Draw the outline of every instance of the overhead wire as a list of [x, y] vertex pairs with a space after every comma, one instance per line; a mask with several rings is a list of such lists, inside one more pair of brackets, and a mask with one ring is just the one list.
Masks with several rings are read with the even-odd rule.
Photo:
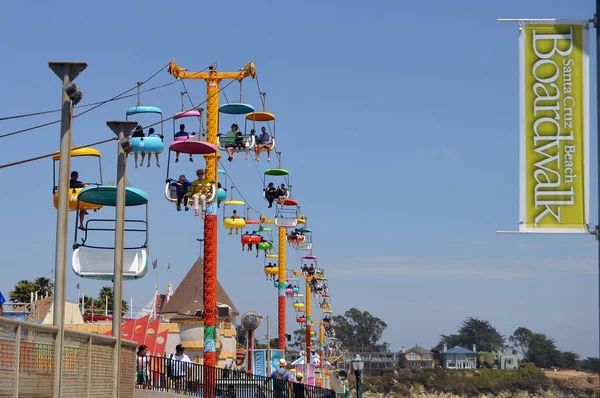
[[[0, 121], [4, 121], [9, 120], [34, 116], [60, 112], [62, 109], [51, 110], [17, 115], [9, 116], [0, 118]], [[175, 80], [175, 81], [164, 84], [157, 86], [152, 87], [148, 89], [140, 91], [140, 95], [141, 94], [149, 92], [176, 84], [179, 81]], [[75, 109], [91, 107], [100, 104], [106, 103], [107, 99], [102, 101], [100, 101], [82, 105], [76, 105]], [[108, 101], [108, 102], [121, 100], [137, 96], [137, 93], [133, 93], [135, 94], [122, 95], [117, 98]]]
[[[107, 103], [120, 99], [120, 97], [138, 88], [137, 83], [136, 86], [129, 89], [107, 100], [101, 101], [97, 103], [89, 109], [84, 111], [79, 114], [73, 116], [74, 119], [85, 114]], [[45, 123], [27, 128], [0, 135], [0, 138], [4, 138], [15, 135], [30, 131], [51, 125], [56, 124], [61, 122], [61, 120], [57, 120]], [[142, 85], [148, 82], [162, 71], [169, 66], [169, 63], [156, 72], [151, 76], [141, 83]]]
[[[57, 153], [55, 152], [52, 153], [27, 159], [11, 163], [0, 165], [0, 169], [6, 168], [26, 163], [54, 156]], [[91, 147], [117, 140], [117, 136], [112, 138], [100, 141], [85, 145], [77, 146], [73, 147], [72, 150], [87, 147]]]
[[[8, 167], [36, 160], [43, 159], [49, 156], [41, 156], [43, 157], [32, 158], [27, 160], [23, 162], [16, 162], [13, 164], [9, 164], [4, 166], [0, 168]], [[168, 118], [162, 119], [159, 121], [143, 127], [145, 129], [173, 119], [175, 118], [175, 115]], [[234, 81], [231, 81], [213, 95], [217, 95], [229, 85]], [[197, 109], [208, 101], [208, 97], [207, 99], [198, 104], [197, 106], [192, 109]], [[54, 124], [60, 122], [60, 120], [53, 122], [47, 123], [44, 125], [49, 125]], [[28, 131], [34, 128], [29, 128], [31, 129], [26, 129], [20, 132]], [[1, 136], [0, 134], [0, 139], [7, 135]], [[15, 134], [15, 132], [8, 134], [11, 135]]]

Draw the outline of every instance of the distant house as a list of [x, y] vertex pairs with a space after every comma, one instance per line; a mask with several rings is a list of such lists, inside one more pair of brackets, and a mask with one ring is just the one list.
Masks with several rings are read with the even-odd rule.
[[477, 365], [477, 354], [475, 345], [473, 345], [473, 350], [471, 350], [458, 346], [448, 350], [445, 344], [444, 345], [441, 353], [440, 351], [441, 366], [446, 369], [476, 369]]
[[399, 360], [399, 366], [403, 368], [418, 369], [432, 369], [434, 366], [434, 353], [417, 345], [407, 350], [403, 346]]
[[518, 355], [510, 351], [504, 351], [496, 354], [496, 362], [499, 369], [508, 370], [516, 370], [519, 368], [518, 359]]
[[[361, 358], [364, 362], [364, 367], [363, 374], [366, 376], [378, 376], [387, 373], [393, 373], [398, 362], [398, 353], [380, 352], [358, 352]], [[346, 352], [344, 359], [344, 367], [347, 369], [352, 369], [352, 360], [356, 357], [357, 352]]]

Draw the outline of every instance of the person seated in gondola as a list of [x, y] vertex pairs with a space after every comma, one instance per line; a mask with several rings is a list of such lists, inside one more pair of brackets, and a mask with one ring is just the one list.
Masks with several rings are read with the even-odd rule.
[[226, 143], [225, 147], [228, 154], [229, 154], [228, 161], [232, 161], [234, 158], [233, 156], [239, 144], [238, 137], [241, 136], [241, 141], [243, 145], [243, 137], [242, 133], [238, 131], [239, 126], [235, 123], [232, 123], [230, 131], [226, 133], [225, 139]]
[[[255, 230], [252, 235], [248, 232], [250, 231], [246, 231], [245, 234], [243, 234], [241, 238], [242, 244], [242, 251], [244, 251], [246, 244], [244, 243], [243, 242], [244, 237], [247, 236], [249, 237], [250, 236], [254, 235]], [[247, 244], [248, 248], [248, 251], [251, 251], [252, 245], [253, 244], [249, 243]]]
[[183, 200], [185, 211], [189, 211], [188, 202], [189, 204], [189, 199], [188, 192], [189, 188], [192, 184], [186, 177], [185, 175], [180, 175], [178, 181], [171, 182], [171, 185], [175, 186], [176, 191], [177, 199], [176, 205], [177, 211], [181, 211], [181, 203]]
[[287, 197], [287, 189], [285, 188], [285, 184], [282, 183], [277, 189], [276, 194], [278, 201], [280, 204], [284, 202]]
[[188, 194], [192, 197], [194, 204], [195, 216], [200, 215], [199, 210], [199, 202], [202, 208], [201, 217], [203, 219], [205, 218], [205, 214], [207, 198], [211, 195], [211, 184], [205, 177], [205, 173], [203, 169], [198, 169], [196, 173], [198, 178], [192, 183]]
[[[185, 131], [185, 126], [184, 124], [180, 124], [180, 130], [176, 133], [174, 134], [174, 138], [175, 140], [187, 138], [191, 135], [195, 135], [194, 131], [190, 134]], [[175, 162], [179, 162], [179, 152], [176, 152], [176, 157]], [[191, 153], [188, 161], [193, 162], [193, 158]]]
[[[252, 129], [250, 133], [249, 141], [250, 143], [254, 140], [255, 144], [256, 142], [256, 133], [255, 129]], [[248, 160], [249, 152], [247, 147], [245, 147], [245, 160]]]
[[[264, 266], [265, 270], [269, 268], [272, 268], [276, 265], [274, 265], [270, 262], [266, 265]], [[266, 280], [269, 280], [271, 276], [272, 275], [266, 274]]]
[[[143, 139], [145, 136], [143, 129], [141, 125], [138, 125], [133, 131], [131, 137], [134, 138], [139, 138]], [[138, 152], [134, 152], [134, 156], [135, 168], [138, 168], [138, 163], [137, 165], [138, 159]], [[139, 166], [143, 166], [144, 161], [145, 157], [145, 153], [141, 151], [141, 161], [139, 165]]]
[[[90, 186], [80, 181], [78, 181], [78, 176], [79, 176], [77, 171], [72, 171], [70, 175], [69, 187], [72, 189], [79, 188], [84, 188]], [[79, 220], [80, 222], [79, 229], [84, 230], [85, 230], [84, 224], [83, 223], [85, 216], [89, 214], [88, 212], [84, 210], [80, 210], [79, 213]]]
[[307, 271], [310, 276], [314, 276], [316, 272], [316, 270], [314, 264], [311, 263], [310, 266]]
[[[148, 137], [151, 137], [160, 138], [161, 140], [165, 139], [163, 135], [157, 132], [156, 133], [154, 128], [150, 128], [148, 132]], [[156, 166], [160, 168], [159, 159], [159, 154], [155, 152]], [[150, 167], [151, 159], [151, 155], [153, 155], [149, 152], [147, 152], [148, 158], [148, 162], [147, 167]], [[143, 163], [143, 159], [144, 153], [142, 153], [142, 161]]]
[[264, 126], [261, 129], [261, 135], [259, 136], [255, 145], [255, 161], [260, 162], [260, 154], [263, 148], [267, 150], [268, 162], [270, 162], [271, 141], [271, 137], [267, 132]]
[[238, 151], [244, 150], [244, 137], [242, 133], [243, 132], [237, 131], [236, 133], [235, 140], [234, 142], [236, 146], [236, 150], [240, 150]]
[[328, 292], [328, 286], [325, 284], [323, 284], [323, 293], [327, 294]]
[[[253, 231], [251, 235], [250, 233], [250, 236], [260, 236], [260, 233], [256, 232], [258, 231]], [[252, 244], [248, 244], [248, 251], [252, 251]], [[258, 243], [256, 246], [257, 255], [258, 257]]]
[[[217, 182], [218, 186], [217, 185], [217, 189], [223, 189], [226, 193], [227, 191], [227, 189], [222, 186], [220, 182]], [[223, 200], [218, 200], [217, 203], [217, 207], [220, 208], [220, 204], [222, 201]]]
[[293, 247], [297, 241], [297, 238], [298, 234], [297, 230], [294, 230], [290, 232], [290, 233], [287, 237], [288, 245], [290, 245], [290, 243]]
[[272, 208], [273, 202], [275, 200], [278, 198], [278, 194], [277, 190], [274, 186], [274, 182], [270, 182], [267, 187], [267, 188], [264, 189], [264, 194], [269, 204], [268, 208]]
[[[240, 218], [237, 213], [237, 210], [233, 210], [232, 215], [229, 217], [233, 220]], [[234, 228], [230, 228], [229, 235], [233, 235], [232, 234]], [[236, 236], [237, 234], [238, 236], [239, 228], [235, 228]]]
[[305, 265], [307, 264], [303, 265], [301, 270], [305, 277], [308, 275], [308, 266]]

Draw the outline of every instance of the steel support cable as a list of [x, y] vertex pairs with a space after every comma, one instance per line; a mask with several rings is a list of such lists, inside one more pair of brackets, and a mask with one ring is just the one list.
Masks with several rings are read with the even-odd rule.
[[[55, 152], [40, 156], [19, 161], [2, 165], [0, 165], [0, 169], [6, 168], [26, 163], [46, 158], [54, 156], [57, 153]], [[109, 139], [92, 143], [87, 145], [77, 146], [72, 148], [72, 150], [87, 147], [91, 147], [117, 140], [119, 138], [115, 137]]]
[[[74, 118], [78, 117], [95, 109], [105, 104], [122, 98], [121, 97], [133, 90], [137, 89], [137, 85], [115, 96], [108, 100], [98, 102], [93, 105], [92, 108], [86, 110], [79, 114], [73, 116]], [[26, 132], [40, 128], [55, 124], [60, 123], [60, 120], [50, 122], [46, 123], [19, 130], [13, 132], [0, 135], [0, 138], [4, 138]], [[159, 73], [169, 66], [169, 64], [167, 64], [142, 83], [143, 84], [148, 82]], [[17, 115], [17, 116], [5, 118], [2, 120], [13, 119], [18, 117], [22, 115]], [[52, 111], [41, 112], [43, 113], [49, 113]]]

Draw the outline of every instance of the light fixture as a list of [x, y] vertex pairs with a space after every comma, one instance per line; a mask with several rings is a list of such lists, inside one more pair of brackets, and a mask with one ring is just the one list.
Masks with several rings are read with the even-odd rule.
[[355, 372], [358, 371], [362, 371], [364, 368], [364, 362], [361, 358], [359, 354], [356, 354], [355, 358], [352, 361], [352, 367]]
[[74, 106], [78, 104], [81, 100], [82, 98], [82, 94], [79, 88], [76, 84], [72, 83], [70, 83], [64, 87], [65, 92], [68, 96]]

